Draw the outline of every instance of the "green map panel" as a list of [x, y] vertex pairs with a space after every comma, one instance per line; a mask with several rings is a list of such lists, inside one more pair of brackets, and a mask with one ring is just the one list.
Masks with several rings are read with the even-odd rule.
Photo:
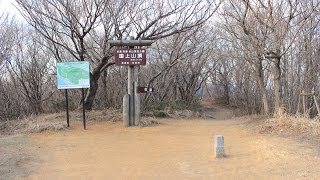
[[57, 63], [57, 85], [58, 89], [65, 89], [84, 88], [90, 88], [90, 77], [89, 62], [85, 61], [81, 62], [71, 62]]

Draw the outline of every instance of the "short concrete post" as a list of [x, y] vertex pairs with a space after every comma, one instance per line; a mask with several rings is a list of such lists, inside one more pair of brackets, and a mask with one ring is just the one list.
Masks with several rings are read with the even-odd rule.
[[124, 127], [129, 127], [130, 125], [130, 112], [129, 114], [130, 108], [129, 109], [130, 105], [130, 103], [129, 105], [130, 99], [130, 95], [126, 94], [123, 98], [123, 123]]
[[135, 99], [134, 97], [135, 101], [135, 116], [134, 114], [135, 118], [135, 126], [139, 126], [140, 124], [140, 96], [139, 94], [135, 94]]
[[216, 158], [220, 158], [225, 157], [224, 150], [224, 137], [221, 135], [216, 135], [215, 137], [215, 141], [214, 146], [215, 156]]

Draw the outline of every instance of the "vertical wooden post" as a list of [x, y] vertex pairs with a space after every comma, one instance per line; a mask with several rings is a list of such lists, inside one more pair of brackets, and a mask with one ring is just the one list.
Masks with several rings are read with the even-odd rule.
[[314, 103], [315, 103], [318, 114], [319, 117], [320, 115], [320, 109], [315, 95], [313, 95]]
[[[116, 60], [116, 65], [129, 65], [128, 68], [128, 85], [129, 107], [129, 126], [135, 125], [139, 125], [140, 115], [140, 97], [136, 90], [135, 90], [138, 86], [139, 85], [138, 78], [138, 72], [136, 72], [138, 69], [137, 65], [145, 65], [145, 51], [141, 51], [142, 55], [141, 60], [143, 61], [139, 62], [135, 62], [135, 57], [131, 57], [130, 61], [128, 63], [127, 58], [126, 56], [125, 64], [122, 63], [123, 58], [119, 58], [118, 60], [116, 56], [115, 62]], [[131, 35], [130, 40], [110, 40], [109, 42], [111, 47], [116, 46], [125, 46], [129, 48], [130, 49], [135, 47], [136, 46], [140, 47], [145, 46], [150, 46], [154, 42], [151, 40], [134, 40], [134, 36], [133, 38]], [[125, 97], [123, 100], [124, 105], [122, 106], [124, 107], [123, 112], [124, 112], [128, 109], [125, 109], [126, 105], [124, 102], [125, 102]], [[135, 85], [134, 81], [136, 81]]]
[[[139, 126], [140, 122], [140, 112], [141, 114], [140, 105], [140, 95], [138, 91], [139, 83], [140, 70], [140, 66], [138, 66], [133, 70], [135, 71], [134, 74], [134, 82], [135, 80], [134, 87], [134, 107], [135, 105], [134, 118], [135, 124], [133, 125], [138, 126]], [[141, 48], [141, 46], [138, 47]]]
[[305, 95], [304, 96], [305, 92], [303, 90], [302, 92], [303, 96], [302, 94], [303, 104], [303, 116], [306, 117], [306, 108]]
[[129, 66], [128, 69], [128, 86], [129, 102], [129, 122], [130, 120], [129, 124], [130, 126], [134, 125], [134, 113], [133, 115], [134, 111], [134, 86], [133, 88], [134, 82], [134, 66]]
[[296, 115], [298, 115], [300, 110], [300, 100], [301, 94], [299, 94], [298, 102], [298, 106], [296, 111]]

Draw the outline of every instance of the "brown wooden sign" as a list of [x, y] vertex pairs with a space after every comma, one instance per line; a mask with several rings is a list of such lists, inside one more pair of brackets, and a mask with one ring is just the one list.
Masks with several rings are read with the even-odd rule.
[[144, 49], [116, 49], [114, 54], [115, 58], [115, 64], [119, 66], [128, 66], [141, 65], [145, 65], [146, 63], [146, 50]]
[[154, 92], [154, 88], [144, 87], [138, 87], [138, 93], [153, 93]]

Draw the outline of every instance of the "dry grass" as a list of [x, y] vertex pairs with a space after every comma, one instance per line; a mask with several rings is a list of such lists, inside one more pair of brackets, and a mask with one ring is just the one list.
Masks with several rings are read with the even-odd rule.
[[[103, 110], [94, 110], [87, 112], [86, 113], [86, 118], [90, 124], [90, 122], [92, 122], [96, 123], [108, 121], [114, 122], [121, 121], [122, 119], [122, 114], [121, 110], [115, 109], [107, 109]], [[78, 121], [82, 121], [83, 119], [82, 114], [82, 110], [81, 112], [75, 111], [77, 112], [73, 112], [69, 115], [75, 120]]]
[[[60, 113], [46, 114], [35, 116], [37, 115], [32, 115], [26, 118], [22, 119], [14, 120], [10, 121], [0, 122], [0, 135], [26, 134], [31, 133], [37, 133], [47, 131], [56, 131], [67, 130], [66, 116], [64, 111]], [[88, 124], [93, 123], [97, 123], [109, 121], [113, 122], [122, 121], [122, 114], [120, 110], [114, 109], [108, 109], [106, 110], [97, 110], [86, 112], [86, 119]], [[140, 123], [140, 127], [153, 126], [160, 123], [153, 117], [142, 117]], [[70, 112], [70, 126], [76, 122], [82, 122], [83, 118], [82, 116], [82, 112], [78, 111], [73, 111], [75, 112]]]
[[274, 116], [276, 117], [266, 120], [261, 126], [260, 124], [259, 132], [262, 133], [269, 133], [293, 135], [307, 137], [320, 137], [320, 124], [318, 120], [320, 118], [310, 119], [298, 116], [291, 116], [286, 113], [284, 109], [283, 109]]
[[[65, 112], [60, 112], [62, 113], [44, 114], [40, 115], [36, 116], [37, 115], [32, 115], [26, 118], [15, 120], [0, 122], [0, 135], [26, 134], [31, 133], [36, 133], [46, 131], [59, 131], [67, 129], [66, 117]], [[86, 118], [89, 123], [97, 123], [105, 121], [110, 121], [114, 122], [119, 121], [122, 119], [121, 111], [113, 109], [107, 109], [109, 110], [95, 111], [91, 111], [86, 113]], [[82, 112], [75, 111], [70, 113], [70, 122], [71, 126], [76, 121], [82, 121]]]
[[191, 119], [198, 118], [202, 117], [202, 114], [201, 113], [197, 111], [185, 110], [175, 110], [173, 111], [166, 111], [166, 112], [169, 116], [170, 117], [176, 119]]
[[30, 133], [48, 131], [54, 131], [63, 130], [67, 128], [66, 124], [64, 120], [64, 115], [61, 113], [56, 113], [52, 114], [44, 115], [35, 116], [37, 115], [32, 115], [26, 118], [22, 119], [15, 120], [2, 122], [0, 124], [0, 135], [8, 135], [26, 133]]
[[146, 118], [141, 118], [139, 126], [142, 127], [154, 126], [159, 124], [161, 123], [154, 118], [152, 117], [144, 117]]

